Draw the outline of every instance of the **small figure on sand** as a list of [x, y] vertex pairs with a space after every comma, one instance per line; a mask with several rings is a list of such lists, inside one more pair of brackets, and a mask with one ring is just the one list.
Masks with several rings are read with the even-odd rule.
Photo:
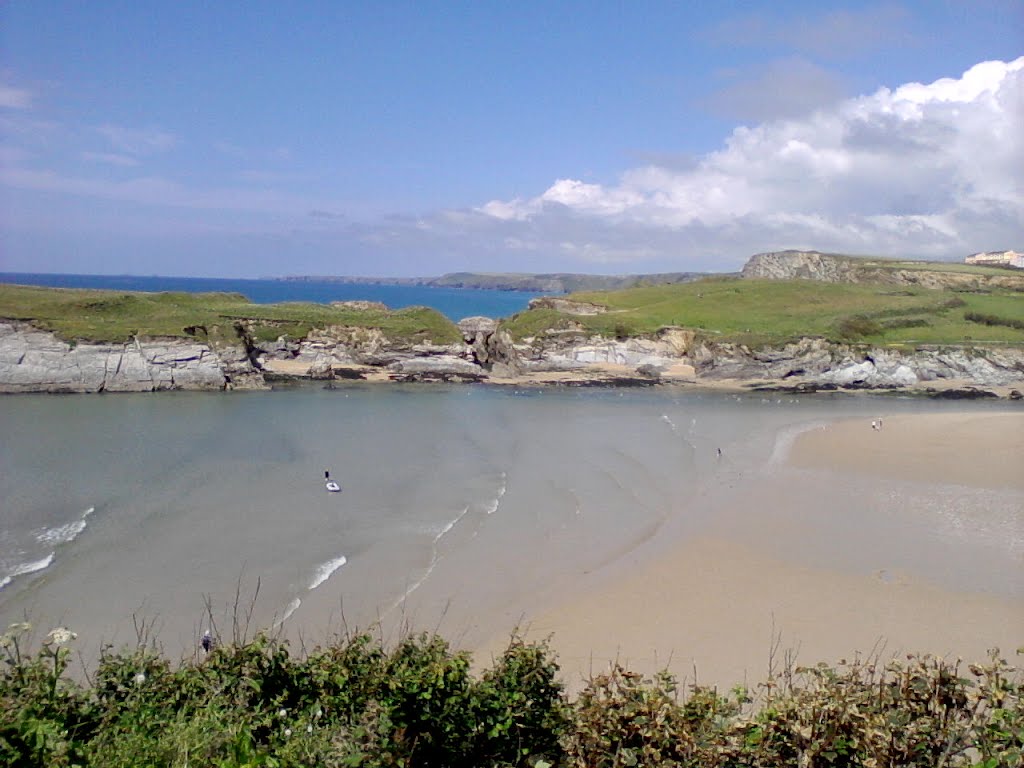
[[877, 420], [872, 420], [871, 425], [872, 430], [878, 431], [879, 427]]
[[214, 643], [210, 630], [208, 629], [204, 631], [204, 632], [200, 641], [200, 645], [205, 653], [209, 653], [213, 647]]
[[719, 457], [720, 459], [722, 455], [722, 451], [721, 448], [717, 448], [716, 450], [718, 459]]

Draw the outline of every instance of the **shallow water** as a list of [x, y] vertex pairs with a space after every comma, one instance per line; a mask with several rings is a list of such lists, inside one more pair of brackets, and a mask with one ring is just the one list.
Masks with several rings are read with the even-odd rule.
[[[678, 537], [733, 523], [788, 557], [823, 561], [852, 570], [901, 566], [959, 586], [1022, 594], [1024, 587], [1006, 576], [1020, 560], [1018, 501], [980, 490], [936, 491], [904, 484], [865, 505], [824, 504], [809, 522], [806, 504], [779, 515], [786, 491], [781, 462], [792, 434], [832, 419], [948, 409], [948, 405], [921, 400], [840, 395], [795, 398], [658, 390], [513, 389], [481, 386], [353, 385], [331, 389], [304, 384], [275, 392], [0, 397], [0, 499], [0, 623], [31, 617], [38, 623], [66, 623], [94, 643], [135, 641], [132, 616], [156, 622], [160, 641], [173, 653], [193, 647], [208, 603], [224, 630], [238, 591], [244, 607], [259, 587], [251, 624], [276, 624], [321, 637], [329, 617], [359, 627], [390, 616], [430, 629], [450, 612], [453, 630], [470, 633], [473, 621], [515, 620], [515, 611], [671, 530]], [[743, 499], [747, 479], [779, 476], [778, 499]], [[823, 492], [847, 499], [849, 478], [820, 476]], [[731, 522], [716, 516], [729, 495], [741, 500], [744, 513]], [[806, 532], [798, 552], [792, 538], [771, 533], [784, 523]], [[342, 484], [341, 494], [324, 491], [324, 469]], [[1007, 404], [977, 403], [957, 409], [1005, 409]], [[889, 531], [881, 549], [870, 541], [879, 530]]]

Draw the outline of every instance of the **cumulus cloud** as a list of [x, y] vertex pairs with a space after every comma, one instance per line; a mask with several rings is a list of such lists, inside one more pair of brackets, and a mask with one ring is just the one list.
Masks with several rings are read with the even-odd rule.
[[[581, 261], [657, 260], [662, 267], [680, 257], [712, 253], [742, 255], [774, 247], [815, 247], [862, 253], [956, 257], [971, 251], [999, 247], [1020, 247], [1024, 231], [1024, 140], [1019, 129], [1024, 122], [1024, 57], [1011, 62], [984, 62], [957, 78], [910, 84], [843, 101], [801, 119], [776, 120], [734, 130], [721, 149], [702, 157], [691, 170], [648, 165], [630, 170], [613, 186], [560, 178], [535, 198], [488, 202], [476, 211], [501, 226], [501, 238], [524, 242], [546, 242], [549, 249], [572, 254]], [[623, 232], [634, 238], [632, 248], [622, 241]]]

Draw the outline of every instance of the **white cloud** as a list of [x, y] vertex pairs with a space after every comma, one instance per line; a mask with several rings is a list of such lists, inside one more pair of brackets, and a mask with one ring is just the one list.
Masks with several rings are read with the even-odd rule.
[[834, 104], [845, 94], [841, 79], [833, 73], [805, 59], [798, 57], [787, 57], [745, 71], [733, 72], [730, 83], [708, 100], [708, 106], [716, 112], [745, 121], [759, 121], [801, 117], [815, 109]]
[[[502, 237], [534, 241], [541, 231], [552, 230], [551, 250], [567, 251], [557, 233], [570, 227], [581, 237], [572, 252], [585, 260], [644, 258], [665, 261], [700, 252], [735, 253], [738, 260], [754, 251], [777, 247], [818, 247], [852, 252], [952, 257], [991, 246], [1020, 247], [1024, 238], [1024, 131], [1024, 57], [1011, 62], [984, 62], [958, 78], [911, 84], [844, 101], [799, 120], [779, 120], [734, 130], [721, 150], [703, 156], [691, 170], [649, 165], [626, 172], [617, 184], [608, 186], [561, 178], [535, 198], [488, 202], [477, 213], [502, 224]], [[637, 239], [631, 249], [609, 234], [626, 229]]]
[[113, 147], [121, 153], [136, 156], [150, 155], [168, 151], [178, 143], [177, 137], [172, 133], [156, 128], [137, 130], [113, 124], [105, 124], [97, 127], [96, 131], [108, 140]]
[[27, 90], [0, 83], [0, 107], [12, 109], [28, 109], [32, 103], [32, 94]]
[[138, 165], [138, 159], [127, 155], [112, 153], [82, 152], [82, 159], [93, 162], [121, 167], [133, 167]]
[[911, 39], [905, 28], [910, 17], [906, 10], [892, 4], [852, 9], [844, 9], [825, 12], [818, 15], [808, 14], [805, 7], [799, 7], [793, 15], [756, 13], [731, 18], [708, 30], [707, 36], [714, 42], [732, 47], [745, 45], [754, 47], [777, 46], [784, 49], [802, 51], [829, 58], [859, 55], [895, 42], [906, 43]]

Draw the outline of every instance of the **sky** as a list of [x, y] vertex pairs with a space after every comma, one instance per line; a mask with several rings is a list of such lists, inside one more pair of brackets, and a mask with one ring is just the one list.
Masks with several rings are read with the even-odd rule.
[[532, 2], [342, 2], [141, 2], [6, 0], [0, 4], [0, 271], [229, 277], [300, 275], [429, 276], [453, 271], [630, 273], [736, 270], [754, 253], [792, 248], [859, 254], [959, 260], [974, 251], [1024, 249], [1024, 0], [930, 0], [919, 2]]

